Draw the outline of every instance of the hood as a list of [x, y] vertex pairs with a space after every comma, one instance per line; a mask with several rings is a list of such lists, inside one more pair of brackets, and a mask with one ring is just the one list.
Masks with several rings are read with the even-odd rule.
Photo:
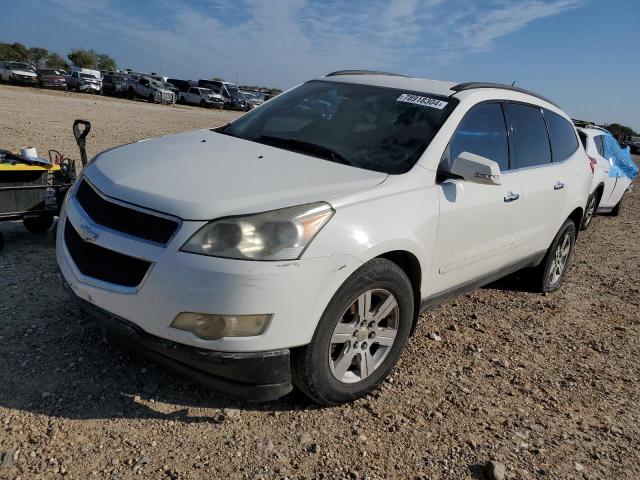
[[37, 74], [31, 71], [18, 69], [10, 69], [11, 73], [18, 75], [30, 76], [37, 77]]
[[189, 220], [208, 220], [227, 215], [252, 213], [318, 201], [330, 202], [336, 196], [373, 187], [387, 179], [387, 174], [357, 168], [228, 136], [208, 130], [198, 130], [191, 132], [152, 139], [127, 145], [105, 152], [86, 168], [84, 174], [100, 190], [108, 196]]

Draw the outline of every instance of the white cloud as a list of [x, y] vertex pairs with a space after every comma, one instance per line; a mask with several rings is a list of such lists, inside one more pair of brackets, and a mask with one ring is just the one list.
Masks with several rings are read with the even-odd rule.
[[236, 73], [246, 82], [285, 86], [341, 68], [376, 68], [420, 73], [419, 65], [439, 65], [456, 60], [470, 52], [490, 49], [498, 39], [522, 29], [535, 20], [555, 15], [579, 6], [581, 0], [489, 0], [481, 4], [462, 0], [372, 0], [368, 1], [328, 0], [322, 2], [310, 0], [239, 0], [232, 2], [217, 0], [157, 0], [150, 7], [151, 17], [132, 17], [121, 4], [110, 0], [54, 0], [58, 15], [88, 31], [105, 31], [137, 51], [131, 58], [148, 56], [163, 64], [147, 68], [192, 78], [217, 75], [232, 79]]

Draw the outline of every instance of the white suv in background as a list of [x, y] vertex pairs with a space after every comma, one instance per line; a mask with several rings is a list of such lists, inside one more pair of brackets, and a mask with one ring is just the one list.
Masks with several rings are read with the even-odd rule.
[[585, 150], [591, 162], [595, 166], [596, 172], [595, 177], [601, 178], [589, 199], [585, 216], [587, 224], [595, 213], [608, 213], [614, 216], [619, 214], [621, 207], [623, 195], [631, 187], [631, 179], [623, 175], [618, 175], [612, 172], [615, 166], [613, 159], [605, 156], [605, 146], [606, 138], [610, 137], [611, 141], [615, 141], [609, 132], [597, 126], [577, 127], [577, 129]]
[[369, 393], [381, 383], [398, 360], [421, 312], [455, 295], [524, 268], [540, 292], [558, 290], [567, 271], [589, 191], [592, 171], [569, 117], [549, 100], [517, 88], [483, 83], [456, 84], [374, 72], [342, 71], [302, 84], [227, 125], [139, 142], [100, 153], [84, 170], [69, 193], [61, 215], [57, 241], [57, 261], [67, 289], [85, 310], [100, 319], [108, 338], [162, 362], [227, 395], [255, 400], [277, 399], [296, 386], [317, 402], [329, 405], [349, 401]]

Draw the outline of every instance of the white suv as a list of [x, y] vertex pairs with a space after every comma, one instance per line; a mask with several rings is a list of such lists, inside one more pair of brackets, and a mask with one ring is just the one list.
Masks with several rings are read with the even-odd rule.
[[585, 150], [595, 170], [594, 180], [599, 177], [600, 181], [596, 180], [597, 185], [588, 201], [585, 217], [586, 227], [595, 213], [608, 213], [614, 216], [618, 215], [621, 208], [623, 195], [630, 188], [632, 180], [620, 171], [611, 154], [607, 155], [605, 151], [608, 141], [611, 148], [617, 148], [617, 142], [609, 132], [597, 126], [586, 126], [577, 129]]
[[288, 393], [294, 385], [321, 404], [337, 404], [363, 396], [380, 385], [398, 359], [421, 311], [451, 297], [525, 267], [541, 292], [559, 289], [570, 261], [591, 178], [589, 163], [568, 116], [555, 105], [533, 93], [494, 84], [456, 84], [372, 72], [342, 71], [303, 84], [225, 126], [147, 140], [102, 152], [86, 167], [68, 195], [58, 228], [57, 261], [68, 290], [84, 309], [100, 319], [110, 340], [131, 347], [225, 394], [255, 400], [273, 399]]

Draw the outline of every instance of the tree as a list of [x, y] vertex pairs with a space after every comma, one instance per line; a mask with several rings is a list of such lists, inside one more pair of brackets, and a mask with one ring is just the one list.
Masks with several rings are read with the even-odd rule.
[[28, 49], [28, 57], [32, 64], [33, 64], [37, 67], [41, 67], [42, 61], [46, 58], [49, 53], [47, 49], [38, 47], [33, 47]]
[[58, 53], [52, 52], [47, 56], [46, 63], [47, 67], [57, 69], [69, 70], [69, 67], [67, 63]]
[[213, 76], [212, 81], [219, 81], [223, 82], [224, 80], [223, 78], [219, 77], [214, 77]]
[[117, 64], [113, 58], [106, 54], [96, 54], [96, 65], [98, 70], [112, 71], [117, 69]]
[[28, 52], [27, 47], [20, 43], [17, 42], [12, 44], [0, 43], [0, 59], [4, 60], [21, 61], [28, 61]]
[[628, 136], [639, 136], [631, 127], [621, 125], [617, 123], [613, 123], [608, 125], [605, 125], [602, 127], [606, 129], [610, 132], [615, 136], [621, 135]]
[[96, 53], [91, 50], [78, 49], [74, 49], [66, 56], [73, 64], [75, 66], [79, 68], [89, 68], [93, 69], [96, 65]]

